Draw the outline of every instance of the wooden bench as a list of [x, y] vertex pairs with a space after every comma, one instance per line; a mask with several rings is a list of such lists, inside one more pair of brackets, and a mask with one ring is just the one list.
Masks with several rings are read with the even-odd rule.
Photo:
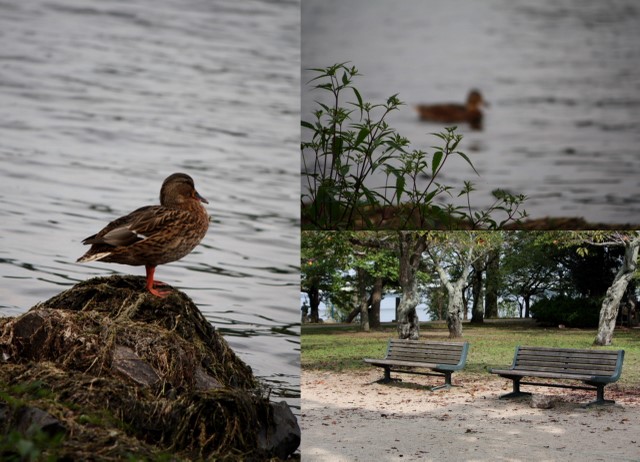
[[[362, 359], [365, 363], [384, 368], [384, 377], [381, 382], [386, 383], [391, 381], [391, 372], [441, 376], [445, 376], [445, 384], [431, 389], [433, 390], [452, 387], [451, 377], [452, 373], [462, 369], [465, 365], [469, 346], [467, 342], [461, 343], [439, 342], [425, 342], [412, 340], [390, 339], [388, 343], [385, 359]], [[426, 372], [415, 369], [428, 369], [432, 372]]]
[[[511, 369], [490, 369], [491, 373], [500, 375], [513, 381], [513, 391], [499, 398], [503, 399], [532, 394], [520, 391], [520, 385], [533, 385], [566, 388], [596, 390], [598, 398], [585, 406], [608, 404], [613, 404], [614, 400], [604, 400], [604, 386], [618, 380], [621, 373], [624, 355], [624, 350], [590, 350], [517, 346]], [[523, 382], [523, 377], [530, 377], [580, 381], [589, 386], [585, 386], [557, 383]]]

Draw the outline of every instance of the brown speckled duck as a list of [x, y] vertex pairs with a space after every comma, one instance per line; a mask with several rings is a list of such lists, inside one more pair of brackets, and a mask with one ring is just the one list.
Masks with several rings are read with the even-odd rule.
[[453, 123], [464, 122], [469, 123], [472, 128], [481, 130], [483, 114], [480, 108], [487, 105], [479, 91], [474, 89], [470, 91], [465, 104], [448, 104], [418, 105], [415, 107], [421, 120], [426, 121], [449, 123]]
[[[153, 294], [160, 297], [168, 295], [170, 291], [157, 290], [154, 286], [154, 274], [156, 266], [178, 260], [190, 253], [205, 236], [209, 225], [209, 217], [201, 202], [208, 203], [196, 190], [192, 178], [184, 173], [174, 173], [164, 180], [160, 193], [160, 205], [145, 206], [113, 221], [96, 234], [83, 240], [83, 245], [91, 244], [91, 248], [76, 261], [80, 262], [103, 261], [138, 266], [144, 265], [146, 270], [146, 288]], [[155, 285], [163, 285], [161, 281], [155, 281]]]

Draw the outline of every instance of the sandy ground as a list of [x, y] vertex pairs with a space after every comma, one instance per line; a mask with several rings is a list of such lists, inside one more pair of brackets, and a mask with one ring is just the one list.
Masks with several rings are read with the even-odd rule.
[[595, 392], [543, 387], [523, 386], [523, 390], [554, 398], [554, 406], [550, 409], [532, 408], [530, 396], [512, 400], [498, 400], [500, 395], [511, 391], [511, 382], [496, 376], [489, 376], [461, 381], [454, 373], [453, 382], [464, 386], [431, 392], [429, 387], [441, 384], [442, 378], [403, 374], [391, 374], [404, 380], [398, 383], [376, 384], [383, 370], [372, 367], [370, 371], [355, 373], [302, 372], [301, 447], [302, 461], [415, 461], [640, 461], [640, 397], [637, 391], [623, 391], [614, 385], [605, 388], [605, 399], [615, 399], [616, 405], [584, 408], [580, 405], [595, 399]]

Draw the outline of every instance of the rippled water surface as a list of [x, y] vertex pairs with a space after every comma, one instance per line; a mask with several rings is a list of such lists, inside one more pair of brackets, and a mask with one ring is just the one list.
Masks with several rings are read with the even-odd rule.
[[275, 389], [271, 395], [282, 396], [296, 406], [299, 395], [299, 229], [298, 218], [299, 178], [299, 2], [283, 0], [203, 0], [117, 1], [45, 0], [24, 2], [0, 1], [0, 315], [15, 315], [87, 278], [119, 272], [144, 275], [144, 268], [101, 263], [78, 264], [74, 262], [86, 249], [80, 242], [113, 219], [144, 205], [157, 203], [161, 182], [171, 173], [181, 171], [193, 176], [198, 191], [210, 201], [211, 228], [200, 246], [183, 260], [157, 268], [156, 277], [187, 292], [255, 373]]
[[[389, 121], [418, 148], [428, 150], [437, 140], [427, 134], [440, 130], [441, 126], [420, 122], [411, 106], [419, 103], [463, 102], [469, 89], [478, 87], [491, 105], [485, 112], [485, 126], [481, 132], [459, 126], [465, 137], [460, 148], [469, 154], [481, 176], [477, 178], [463, 161], [451, 164], [444, 179], [457, 185], [467, 178], [478, 185], [478, 204], [487, 203], [490, 191], [498, 186], [530, 196], [525, 208], [533, 216], [581, 216], [593, 222], [640, 223], [640, 72], [640, 4], [634, 0], [404, 0], [398, 3], [390, 0], [304, 0], [303, 5], [302, 68], [325, 67], [337, 62], [350, 61], [364, 74], [355, 83], [367, 101], [382, 102], [395, 92], [408, 104]], [[303, 92], [303, 114], [310, 114], [317, 93], [309, 93], [306, 86]], [[316, 75], [305, 70], [302, 77], [303, 84]]]

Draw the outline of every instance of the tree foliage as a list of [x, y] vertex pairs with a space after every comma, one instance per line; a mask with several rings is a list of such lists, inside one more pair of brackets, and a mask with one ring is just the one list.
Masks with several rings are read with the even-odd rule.
[[[480, 273], [487, 269], [487, 260], [499, 259], [496, 282], [503, 312], [513, 310], [517, 302], [526, 317], [529, 310], [542, 322], [572, 326], [587, 326], [594, 322], [595, 307], [599, 306], [597, 344], [610, 344], [621, 300], [633, 303], [636, 297], [634, 280], [640, 243], [640, 232], [579, 232], [467, 231], [333, 232], [303, 232], [302, 268], [302, 286], [304, 291], [336, 301], [344, 297], [344, 312], [359, 316], [364, 324], [384, 291], [401, 289], [402, 295], [398, 315], [398, 335], [402, 338], [417, 338], [419, 334], [416, 306], [426, 299], [433, 319], [446, 318], [451, 337], [462, 336], [462, 322], [469, 307], [464, 291], [473, 286], [471, 298], [479, 311], [482, 289], [478, 284], [486, 284]], [[475, 280], [470, 279], [475, 271]]]
[[323, 293], [330, 293], [335, 284], [336, 278], [340, 278], [340, 270], [344, 267], [350, 252], [350, 248], [347, 233], [329, 232], [302, 232], [301, 241], [301, 291], [307, 293], [310, 301], [310, 310], [309, 317], [312, 322], [318, 322], [319, 318], [318, 311], [319, 304]]

